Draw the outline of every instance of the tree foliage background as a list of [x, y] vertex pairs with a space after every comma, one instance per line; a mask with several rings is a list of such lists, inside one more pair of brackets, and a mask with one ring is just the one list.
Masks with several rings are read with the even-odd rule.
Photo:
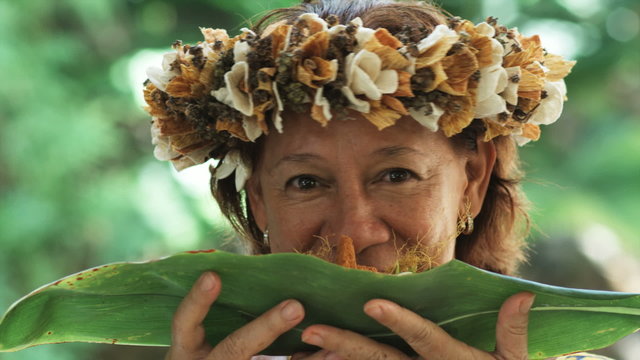
[[[153, 159], [148, 116], [143, 112], [140, 93], [146, 67], [159, 64], [161, 55], [176, 38], [192, 44], [202, 39], [197, 26], [227, 28], [232, 36], [254, 15], [275, 7], [293, 5], [296, 0], [0, 0], [0, 233], [0, 312], [30, 290], [63, 276], [101, 263], [149, 259], [193, 248], [233, 248], [232, 236], [207, 193], [207, 166], [176, 173], [166, 164]], [[640, 238], [638, 234], [640, 204], [640, 3], [634, 0], [440, 0], [441, 5], [452, 13], [479, 22], [491, 14], [508, 26], [518, 26], [524, 34], [539, 33], [551, 51], [579, 61], [568, 81], [569, 97], [563, 117], [556, 124], [543, 128], [543, 138], [521, 150], [528, 174], [525, 189], [533, 204], [532, 260], [521, 270], [525, 277], [557, 285], [640, 292]], [[16, 353], [0, 354], [0, 359], [158, 358], [165, 350], [104, 345], [68, 344], [43, 346]], [[608, 351], [619, 358], [640, 354], [638, 336]]]

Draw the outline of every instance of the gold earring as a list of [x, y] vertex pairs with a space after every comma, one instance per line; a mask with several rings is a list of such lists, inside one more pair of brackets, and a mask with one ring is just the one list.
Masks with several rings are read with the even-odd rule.
[[270, 247], [269, 231], [268, 228], [264, 230], [263, 237], [263, 245], [268, 248]]
[[470, 235], [474, 229], [474, 223], [473, 218], [471, 212], [471, 203], [468, 197], [465, 195], [465, 203], [464, 210], [459, 213], [457, 225], [457, 230], [458, 234]]

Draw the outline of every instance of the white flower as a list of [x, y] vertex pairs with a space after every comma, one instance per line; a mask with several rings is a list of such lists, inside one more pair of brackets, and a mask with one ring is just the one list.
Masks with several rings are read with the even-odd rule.
[[334, 37], [343, 31], [346, 30], [346, 26], [341, 24], [331, 27], [328, 31], [328, 33], [331, 39], [332, 38]]
[[422, 125], [432, 131], [437, 131], [439, 127], [438, 122], [439, 118], [444, 114], [444, 110], [438, 107], [435, 103], [430, 103], [423, 107], [417, 109], [413, 108], [409, 108], [408, 110], [411, 116]]
[[243, 189], [246, 182], [251, 175], [251, 168], [243, 161], [239, 151], [237, 150], [231, 150], [226, 155], [219, 166], [217, 168], [214, 175], [217, 180], [225, 179], [235, 172], [235, 181], [236, 189], [238, 192]]
[[171, 64], [178, 58], [178, 54], [175, 52], [164, 53], [162, 64], [162, 68], [155, 67], [151, 67], [146, 70], [147, 77], [156, 87], [162, 91], [166, 91], [166, 87], [169, 82], [176, 76], [180, 74], [179, 69], [171, 69]]
[[507, 71], [499, 64], [480, 69], [480, 79], [477, 90], [476, 99], [476, 104], [474, 118], [485, 118], [506, 111], [506, 104], [505, 99], [498, 94], [502, 93], [507, 86]]
[[481, 22], [475, 26], [475, 30], [476, 30], [478, 34], [486, 36], [493, 38], [495, 34], [495, 28], [487, 23], [485, 22]]
[[[420, 54], [423, 54], [436, 45], [441, 46], [441, 44], [449, 44], [442, 57], [438, 56], [430, 58], [434, 63], [441, 60], [449, 49], [451, 44], [455, 43], [459, 38], [458, 33], [447, 26], [442, 24], [437, 26], [430, 34], [419, 42], [418, 41], [417, 47]], [[404, 70], [413, 75], [416, 73], [416, 64], [418, 59], [410, 55], [406, 46], [398, 50], [402, 53], [410, 60], [410, 65]], [[421, 66], [427, 66], [432, 65], [432, 63], [426, 63]]]
[[235, 43], [234, 48], [234, 63], [245, 62], [247, 61], [248, 55], [251, 49], [251, 47], [248, 42], [240, 40]]
[[363, 95], [372, 100], [380, 100], [383, 94], [387, 94], [394, 93], [398, 87], [398, 74], [396, 70], [382, 70], [382, 62], [378, 55], [372, 52], [366, 50], [362, 50], [357, 53], [353, 53], [348, 55], [345, 61], [345, 72], [347, 84], [342, 90], [343, 94], [351, 101], [355, 109], [360, 111], [365, 107], [361, 100], [355, 98], [355, 95]]
[[532, 141], [532, 140], [528, 138], [521, 135], [513, 135], [514, 140], [515, 140], [518, 145], [519, 146], [523, 146]]
[[243, 128], [248, 139], [253, 142], [263, 133], [262, 129], [259, 125], [255, 116], [245, 116], [243, 120]]
[[373, 37], [375, 33], [374, 29], [364, 27], [360, 27], [356, 33], [355, 35], [357, 42], [357, 48], [355, 49], [360, 49]]
[[546, 92], [546, 97], [542, 99], [538, 107], [533, 112], [528, 122], [529, 123], [537, 125], [548, 125], [556, 121], [560, 116], [562, 112], [566, 94], [566, 86], [564, 80], [553, 82], [546, 82], [543, 90]]
[[279, 133], [283, 133], [283, 120], [280, 113], [284, 110], [284, 105], [280, 96], [276, 81], [273, 81], [273, 90], [276, 101], [277, 108], [273, 112], [273, 120], [274, 126]]
[[157, 118], [154, 117], [152, 120], [151, 131], [152, 140], [152, 144], [155, 145], [154, 151], [154, 155], [158, 160], [165, 161], [169, 161], [174, 159], [182, 155], [176, 151], [171, 147], [170, 140], [169, 136], [161, 135], [161, 130], [157, 124]]
[[322, 111], [325, 119], [330, 120], [332, 117], [331, 109], [329, 101], [323, 95], [323, 87], [321, 87], [317, 89], [314, 101], [314, 105], [316, 105], [322, 107]]
[[518, 94], [519, 80], [515, 81], [513, 80], [521, 78], [521, 68], [518, 66], [513, 66], [505, 69], [507, 73], [507, 85], [503, 92], [500, 94], [508, 103], [512, 105], [516, 105], [518, 100]]
[[423, 39], [417, 44], [418, 51], [422, 54], [423, 53], [441, 41], [450, 42], [448, 41], [454, 42], [458, 40], [459, 36], [456, 31], [451, 29], [446, 25], [440, 24], [433, 31], [433, 32]]
[[187, 168], [192, 166], [201, 164], [208, 160], [208, 155], [212, 148], [210, 147], [205, 147], [193, 151], [188, 154], [180, 156], [176, 158], [171, 160], [172, 164], [177, 171], [181, 171]]
[[325, 20], [320, 17], [314, 13], [305, 13], [300, 16], [299, 19], [306, 21], [309, 25], [311, 32], [309, 35], [312, 35], [317, 32], [321, 31], [325, 31], [328, 29], [328, 25]]
[[225, 87], [212, 91], [211, 94], [213, 96], [218, 100], [234, 108], [247, 116], [253, 116], [253, 100], [250, 95], [240, 88], [240, 86], [248, 86], [249, 80], [249, 67], [247, 62], [240, 62], [235, 64], [234, 64], [231, 70], [225, 74]]

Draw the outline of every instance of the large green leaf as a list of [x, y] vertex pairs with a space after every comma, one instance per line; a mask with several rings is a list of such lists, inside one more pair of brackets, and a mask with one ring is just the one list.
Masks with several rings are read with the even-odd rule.
[[76, 341], [165, 346], [170, 344], [170, 325], [173, 312], [200, 273], [209, 270], [217, 272], [223, 281], [222, 293], [205, 320], [208, 341], [215, 343], [284, 299], [295, 298], [303, 303], [307, 315], [299, 326], [280, 337], [268, 350], [268, 354], [287, 354], [312, 348], [300, 341], [300, 332], [309, 324], [324, 323], [355, 331], [377, 340], [408, 350], [407, 345], [398, 337], [363, 313], [362, 309], [365, 302], [373, 298], [385, 298], [396, 302], [439, 324], [454, 337], [481, 349], [492, 350], [495, 345], [495, 324], [499, 307], [508, 296], [524, 290], [537, 294], [530, 317], [529, 346], [531, 358], [544, 358], [581, 350], [588, 350], [609, 345], [640, 328], [640, 294], [617, 293], [560, 288], [495, 274], [455, 261], [426, 272], [401, 276], [388, 275], [344, 268], [310, 256], [290, 253], [258, 256], [246, 256], [211, 251], [178, 254], [161, 260], [143, 263], [118, 263], [87, 270], [42, 287], [19, 301], [6, 313], [0, 324], [0, 351], [14, 351], [38, 344]]

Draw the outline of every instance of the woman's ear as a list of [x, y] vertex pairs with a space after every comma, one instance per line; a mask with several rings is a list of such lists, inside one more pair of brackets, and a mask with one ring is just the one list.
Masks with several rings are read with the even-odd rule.
[[467, 186], [465, 190], [465, 194], [468, 198], [471, 204], [471, 216], [476, 217], [481, 210], [486, 194], [496, 160], [496, 151], [495, 144], [491, 141], [485, 142], [480, 136], [476, 141], [477, 147], [477, 151], [470, 155], [466, 164]]
[[267, 224], [266, 209], [265, 209], [263, 193], [261, 188], [258, 174], [254, 173], [247, 182], [246, 191], [247, 196], [249, 200], [250, 210], [257, 225], [263, 233], [267, 228]]

